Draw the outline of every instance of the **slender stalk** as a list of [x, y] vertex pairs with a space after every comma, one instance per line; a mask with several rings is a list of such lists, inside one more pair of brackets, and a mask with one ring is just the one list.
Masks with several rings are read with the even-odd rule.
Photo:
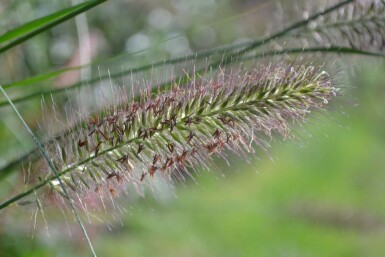
[[84, 226], [73, 202], [68, 193], [66, 188], [63, 183], [59, 174], [54, 165], [50, 159], [44, 147], [37, 138], [24, 120], [19, 112], [1, 85], [0, 86], [0, 90], [9, 103], [26, 130], [30, 135], [35, 143], [40, 152], [46, 161], [51, 170], [55, 177], [58, 181], [66, 197], [74, 215], [80, 226], [85, 238], [94, 257], [97, 257], [90, 239]]
[[328, 47], [322, 47], [300, 48], [292, 48], [283, 50], [264, 52], [266, 53], [257, 53], [257, 54], [244, 57], [237, 58], [236, 60], [245, 60], [249, 59], [254, 60], [252, 59], [267, 57], [281, 55], [286, 55], [302, 53], [317, 53], [315, 52], [324, 53], [344, 54], [355, 55], [361, 55], [371, 57], [380, 57], [385, 58], [385, 54], [378, 52], [374, 52], [347, 47], [337, 46], [332, 46]]

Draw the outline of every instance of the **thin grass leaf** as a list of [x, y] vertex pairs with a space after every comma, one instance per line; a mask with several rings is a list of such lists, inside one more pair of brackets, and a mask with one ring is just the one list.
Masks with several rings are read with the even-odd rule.
[[40, 84], [45, 81], [55, 78], [58, 76], [71, 71], [79, 70], [86, 66], [75, 66], [73, 67], [65, 68], [48, 72], [43, 74], [41, 74], [21, 80], [15, 82], [9, 83], [4, 84], [2, 85], [4, 89], [16, 87], [29, 86], [29, 85]]
[[237, 58], [238, 61], [243, 60], [250, 60], [274, 56], [285, 55], [299, 54], [306, 53], [325, 53], [343, 55], [358, 55], [370, 57], [374, 57], [385, 58], [385, 53], [368, 51], [366, 50], [362, 50], [349, 47], [337, 46], [331, 46], [329, 47], [319, 47], [297, 48], [293, 48], [282, 50], [263, 52], [265, 53], [258, 53], [254, 55], [251, 55], [243, 57]]
[[24, 24], [21, 26], [7, 32], [0, 37], [0, 54], [15, 46], [29, 39], [34, 36], [62, 23], [67, 20], [96, 6], [107, 0], [96, 0], [94, 1], [89, 1], [67, 8], [46, 16], [32, 21]]
[[[109, 74], [104, 74], [99, 77], [95, 79], [89, 80], [88, 83], [98, 82], [101, 79], [122, 77], [120, 76], [125, 75], [132, 74], [149, 70], [167, 65], [176, 64], [185, 62], [193, 60], [199, 60], [208, 56], [219, 55], [219, 59], [223, 53], [228, 52], [250, 45], [254, 41], [249, 41], [230, 45], [226, 45], [204, 50], [188, 55], [169, 59], [160, 61], [147, 65], [140, 66], [135, 68], [125, 69], [125, 70]], [[54, 78], [60, 75], [70, 71], [79, 70], [86, 67], [101, 65], [105, 62], [96, 62], [80, 66], [76, 66], [57, 70], [49, 72], [15, 82], [3, 84], [3, 88], [10, 88], [22, 86], [27, 86], [43, 82], [49, 79]], [[76, 87], [81, 86], [83, 83], [80, 82], [69, 86], [65, 88], [70, 89]], [[109, 59], [105, 61], [108, 62], [111, 60]]]

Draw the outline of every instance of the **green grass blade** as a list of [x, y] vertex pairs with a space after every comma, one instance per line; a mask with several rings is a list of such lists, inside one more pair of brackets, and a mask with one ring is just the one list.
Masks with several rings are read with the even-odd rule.
[[34, 36], [47, 30], [85, 11], [98, 5], [107, 0], [96, 0], [82, 3], [59, 11], [54, 13], [32, 21], [24, 24], [21, 26], [7, 32], [0, 37], [0, 53], [2, 53], [11, 48], [29, 39]]
[[3, 84], [3, 88], [8, 88], [26, 86], [44, 82], [45, 81], [56, 77], [60, 75], [71, 71], [80, 70], [80, 69], [85, 66], [75, 66], [73, 67], [56, 70], [35, 76], [31, 77], [11, 83], [7, 84]]
[[[196, 60], [204, 58], [208, 56], [217, 55], [221, 54], [241, 48], [251, 44], [253, 41], [238, 43], [237, 44], [227, 45], [217, 47], [201, 51], [195, 53], [180, 57], [172, 58], [164, 61], [160, 61], [149, 65], [145, 65], [127, 70], [123, 71], [123, 75], [126, 74], [141, 72], [166, 65], [175, 64], [192, 60], [196, 59]], [[49, 79], [57, 77], [57, 76], [71, 71], [78, 70], [85, 67], [100, 65], [104, 63], [104, 61], [102, 62], [96, 62], [80, 66], [76, 66], [52, 71], [22, 80], [10, 83], [3, 84], [3, 88], [10, 88], [24, 86], [28, 86], [33, 84], [40, 83]], [[94, 81], [100, 80], [99, 76], [96, 80], [87, 81], [92, 83]], [[107, 75], [102, 75], [102, 79], [107, 77]], [[122, 71], [116, 74], [118, 75], [122, 75]], [[105, 62], [109, 62], [111, 60], [109, 59], [105, 61]], [[110, 58], [114, 59], [115, 57]], [[81, 83], [76, 84], [80, 85]]]
[[[56, 169], [44, 147], [37, 138], [24, 120], [11, 100], [1, 85], [0, 86], [0, 90], [1, 92], [7, 100], [27, 131], [30, 135], [34, 141], [37, 147], [44, 158], [47, 162], [52, 172], [57, 180], [58, 180], [61, 187], [63, 191], [67, 198], [73, 213], [75, 216], [87, 241], [91, 251], [93, 255], [93, 256], [97, 257], [93, 247], [86, 230], [82, 222], [74, 204], [72, 200], [69, 196], [65, 186], [64, 186], [57, 170]], [[4, 208], [1, 204], [0, 209]], [[33, 190], [34, 193], [37, 190]]]
[[321, 47], [299, 48], [294, 48], [276, 51], [271, 51], [248, 56], [235, 59], [236, 60], [245, 60], [259, 58], [274, 56], [283, 55], [297, 54], [308, 53], [324, 53], [344, 55], [344, 54], [351, 55], [360, 55], [370, 57], [378, 57], [385, 58], [385, 53], [367, 51], [348, 47], [332, 46], [328, 47]]

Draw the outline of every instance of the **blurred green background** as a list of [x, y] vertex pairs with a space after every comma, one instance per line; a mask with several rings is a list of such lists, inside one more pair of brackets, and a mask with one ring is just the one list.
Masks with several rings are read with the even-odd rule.
[[[382, 256], [385, 252], [385, 128], [385, 66], [380, 60], [354, 58], [354, 62], [360, 59], [360, 67], [344, 82], [343, 96], [338, 97], [325, 114], [313, 113], [308, 123], [302, 128], [295, 127], [293, 132], [301, 138], [300, 142], [274, 140], [269, 156], [257, 149], [260, 158], [250, 163], [237, 159], [232, 159], [230, 168], [218, 160], [216, 170], [204, 171], [197, 178], [197, 185], [193, 183], [178, 186], [174, 197], [165, 197], [161, 202], [150, 197], [130, 203], [122, 225], [112, 219], [114, 227], [110, 231], [107, 225], [87, 225], [99, 256], [303, 256]], [[101, 69], [118, 69], [123, 66], [133, 66], [245, 39], [256, 38], [279, 23], [273, 13], [275, 5], [269, 1], [176, 1], [119, 1], [108, 2], [86, 13], [89, 35], [97, 46], [95, 52], [88, 55], [91, 60], [103, 60], [117, 55], [122, 56], [100, 64]], [[37, 37], [0, 57], [2, 82], [11, 82], [60, 67], [80, 64], [76, 58], [79, 53], [76, 22], [71, 20]], [[17, 256], [88, 256], [89, 252], [76, 226], [71, 224], [71, 237], [62, 216], [48, 220], [50, 237], [41, 222], [33, 238], [23, 227], [31, 226], [31, 212], [22, 210], [25, 219], [16, 224], [6, 216], [6, 212], [0, 213], [0, 257]], [[2, 31], [32, 19], [70, 5], [71, 1], [0, 1]], [[0, 108], [0, 165], [31, 146], [20, 125], [9, 108]], [[40, 117], [40, 103], [38, 99], [18, 105], [33, 128]], [[13, 175], [0, 183], [0, 198], [13, 189]], [[21, 90], [16, 88], [11, 94], [18, 95]], [[61, 85], [59, 79], [48, 83]], [[93, 69], [87, 76], [95, 76]], [[141, 53], [129, 54], [144, 49]]]

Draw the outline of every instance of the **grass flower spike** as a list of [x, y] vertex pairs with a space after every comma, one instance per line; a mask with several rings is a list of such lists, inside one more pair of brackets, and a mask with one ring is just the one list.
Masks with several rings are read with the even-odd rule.
[[[163, 180], [169, 183], [191, 177], [196, 167], [206, 165], [211, 159], [212, 154], [225, 158], [229, 150], [242, 156], [253, 151], [252, 141], [265, 150], [269, 147], [268, 141], [273, 133], [279, 133], [285, 138], [289, 136], [290, 124], [294, 121], [302, 121], [306, 113], [324, 106], [338, 92], [331, 77], [321, 69], [310, 65], [280, 66], [271, 65], [251, 68], [237, 68], [221, 70], [209, 78], [205, 76], [191, 80], [187, 85], [174, 84], [172, 88], [166, 92], [159, 92], [154, 98], [149, 92], [143, 92], [139, 101], [128, 103], [106, 110], [103, 115], [91, 117], [83, 123], [87, 124], [68, 134], [64, 134], [58, 139], [45, 145], [57, 170], [72, 199], [78, 199], [82, 209], [87, 210], [104, 206], [106, 201], [112, 201], [117, 195], [129, 194], [128, 187], [133, 186], [141, 195], [145, 185], [155, 189], [157, 180]], [[42, 163], [33, 165], [30, 181], [35, 183], [33, 190], [40, 189], [39, 200], [65, 204], [66, 197], [56, 178], [49, 173], [48, 167]]]

